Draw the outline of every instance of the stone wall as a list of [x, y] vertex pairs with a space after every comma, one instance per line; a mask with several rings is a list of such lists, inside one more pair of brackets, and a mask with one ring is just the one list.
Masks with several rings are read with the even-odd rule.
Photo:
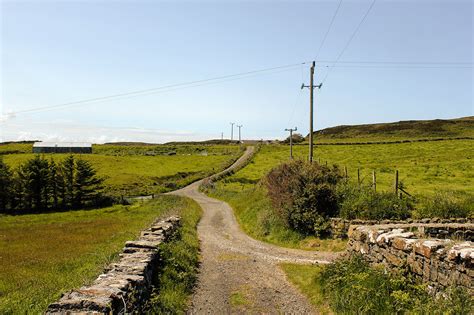
[[[423, 231], [418, 231], [427, 237], [437, 237], [441, 238], [446, 237], [469, 241], [474, 241], [474, 229], [466, 229], [466, 223], [474, 223], [474, 218], [458, 218], [448, 219], [430, 218], [418, 220], [414, 220], [410, 219], [401, 221], [395, 220], [349, 220], [338, 218], [331, 218], [330, 225], [331, 223], [331, 236], [334, 238], [340, 238], [344, 239], [348, 237], [348, 232], [351, 225], [369, 225], [392, 224], [422, 224], [425, 226], [430, 223], [430, 227], [426, 227]], [[448, 224], [454, 224], [452, 225], [446, 225]]]
[[[409, 224], [386, 224], [367, 226], [352, 225], [349, 230], [348, 252], [362, 254], [364, 258], [372, 264], [382, 264], [389, 270], [395, 271], [406, 268], [417, 278], [428, 284], [436, 291], [452, 285], [464, 287], [469, 293], [474, 294], [474, 245], [473, 241], [455, 240], [444, 238], [431, 238], [427, 237], [433, 229], [434, 223], [413, 223]], [[453, 229], [457, 231], [474, 231], [474, 223], [454, 223], [444, 224], [438, 223], [437, 231]]]
[[139, 240], [126, 242], [118, 262], [112, 264], [90, 285], [66, 293], [56, 302], [49, 305], [46, 314], [95, 314], [104, 313], [109, 314], [126, 313], [138, 307], [148, 299], [153, 283], [153, 279], [156, 272], [160, 259], [159, 245], [169, 240], [180, 224], [180, 217], [172, 216], [166, 219], [155, 222], [149, 229], [142, 231]]

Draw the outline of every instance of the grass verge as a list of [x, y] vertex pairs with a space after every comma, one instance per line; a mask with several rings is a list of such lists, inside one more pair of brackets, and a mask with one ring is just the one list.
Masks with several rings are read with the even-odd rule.
[[253, 238], [280, 246], [294, 248], [309, 250], [330, 251], [341, 251], [345, 249], [347, 242], [342, 240], [320, 239], [312, 236], [306, 237], [288, 228], [272, 211], [270, 202], [265, 192], [264, 188], [257, 185], [253, 185], [240, 191], [236, 190], [225, 189], [224, 184], [218, 183], [216, 188], [208, 191], [209, 196], [228, 202], [232, 207], [239, 223], [242, 229]]
[[188, 212], [195, 214], [195, 204], [188, 200], [174, 196], [160, 196], [154, 200], [143, 204], [137, 203], [130, 206], [117, 206], [94, 210], [15, 216], [0, 216], [0, 314], [40, 313], [63, 292], [92, 282], [105, 266], [115, 259], [122, 248], [125, 241], [136, 238], [141, 230], [145, 228], [158, 217], [173, 214], [181, 215], [186, 220]]
[[200, 206], [191, 199], [186, 198], [187, 206], [186, 211], [181, 213], [182, 220], [182, 224], [178, 231], [174, 236], [172, 241], [164, 244], [161, 247], [162, 266], [159, 266], [160, 273], [156, 280], [156, 288], [153, 292], [148, 304], [145, 309], [145, 313], [162, 314], [184, 314], [187, 308], [190, 296], [197, 278], [199, 263], [199, 241], [196, 228], [202, 213]]
[[289, 264], [281, 265], [290, 281], [298, 287], [321, 312], [340, 314], [469, 314], [474, 306], [472, 297], [465, 291], [455, 287], [449, 288], [442, 294], [434, 296], [429, 295], [425, 284], [420, 284], [410, 277], [402, 274], [387, 274], [383, 268], [371, 267], [359, 256], [341, 259], [327, 266], [306, 266]]

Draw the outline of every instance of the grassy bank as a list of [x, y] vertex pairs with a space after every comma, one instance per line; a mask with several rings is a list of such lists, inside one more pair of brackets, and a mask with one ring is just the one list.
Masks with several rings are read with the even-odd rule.
[[181, 213], [182, 217], [181, 226], [171, 242], [166, 243], [161, 246], [161, 256], [163, 260], [157, 282], [157, 287], [154, 291], [145, 312], [157, 314], [184, 314], [187, 308], [190, 296], [194, 287], [197, 278], [199, 263], [199, 241], [197, 233], [197, 225], [201, 216], [202, 211], [198, 204], [190, 199], [187, 199], [188, 205], [185, 213]]
[[435, 296], [429, 295], [425, 285], [417, 283], [409, 277], [402, 275], [389, 275], [381, 268], [371, 267], [360, 258], [356, 256], [349, 259], [343, 259], [326, 266], [306, 266], [291, 264], [280, 265], [287, 275], [289, 280], [298, 287], [298, 288], [321, 313], [350, 314], [469, 314], [472, 310], [474, 301], [466, 292], [456, 288], [450, 288], [442, 295]]
[[127, 206], [116, 206], [95, 210], [15, 216], [0, 216], [0, 223], [0, 289], [0, 314], [41, 313], [47, 305], [59, 297], [62, 292], [90, 283], [117, 254], [121, 249], [125, 241], [136, 238], [140, 232], [159, 216], [179, 213], [187, 223], [196, 221], [200, 211], [196, 204], [190, 200], [172, 196], [160, 196], [154, 200], [146, 203]]

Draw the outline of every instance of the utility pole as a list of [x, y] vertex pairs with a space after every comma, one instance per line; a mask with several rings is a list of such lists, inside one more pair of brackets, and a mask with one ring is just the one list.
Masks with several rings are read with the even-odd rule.
[[293, 159], [293, 155], [292, 146], [293, 146], [292, 137], [293, 131], [297, 131], [297, 127], [293, 128], [295, 129], [287, 128], [289, 129], [285, 129], [285, 131], [289, 131], [290, 133], [290, 159]]
[[221, 132], [221, 140], [223, 140], [224, 134], [224, 132]]
[[231, 142], [233, 139], [233, 127], [235, 123], [231, 122], [230, 125], [231, 123]]
[[237, 125], [237, 126], [239, 129], [239, 143], [241, 143], [241, 127], [244, 125]]
[[313, 101], [314, 97], [313, 96], [313, 92], [314, 88], [318, 88], [319, 90], [322, 86], [322, 83], [318, 85], [314, 86], [314, 75], [315, 61], [313, 61], [310, 70], [310, 85], [305, 87], [304, 83], [302, 84], [301, 89], [306, 88], [304, 87], [309, 88], [310, 92], [310, 110], [309, 117], [310, 115], [309, 134], [309, 162], [312, 163], [313, 159]]

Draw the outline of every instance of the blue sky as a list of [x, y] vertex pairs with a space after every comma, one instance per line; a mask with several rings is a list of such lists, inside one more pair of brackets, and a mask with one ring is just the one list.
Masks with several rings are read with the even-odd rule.
[[[196, 80], [313, 60], [340, 1], [29, 1], [1, 1], [1, 136], [3, 141], [30, 139], [104, 142], [125, 140], [155, 142], [219, 138], [222, 132], [229, 138], [231, 121], [242, 124], [243, 137], [249, 139], [286, 137], [284, 129], [296, 126], [306, 135], [308, 128], [308, 90], [300, 90], [301, 81], [308, 83], [309, 64], [240, 79], [165, 92], [34, 113], [21, 113], [23, 110]], [[386, 1], [378, 0], [339, 61], [414, 62], [418, 64], [394, 65], [338, 64], [331, 70], [323, 87], [315, 96], [315, 129], [337, 125], [395, 121], [413, 119], [451, 118], [473, 115], [473, 1]], [[326, 61], [336, 59], [372, 2], [344, 0], [318, 57], [315, 82], [319, 83], [328, 70]], [[425, 64], [421, 68], [419, 63], [466, 62], [468, 67]]]

